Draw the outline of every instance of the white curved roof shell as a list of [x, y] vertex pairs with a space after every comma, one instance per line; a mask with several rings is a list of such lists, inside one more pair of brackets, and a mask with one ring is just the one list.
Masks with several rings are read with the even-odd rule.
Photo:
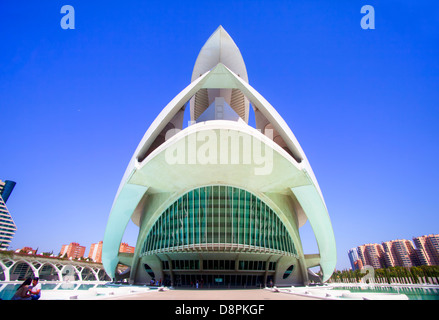
[[[242, 79], [248, 83], [248, 77], [245, 64], [239, 49], [233, 40], [223, 27], [219, 26], [217, 30], [211, 35], [202, 48], [196, 60], [192, 75], [191, 82], [193, 82], [204, 74], [212, 69], [220, 63], [225, 65]], [[224, 97], [227, 102], [246, 123], [248, 123], [249, 109], [249, 101], [239, 90], [233, 89], [226, 89], [213, 88], [209, 89], [203, 89], [196, 93], [190, 104], [191, 121], [196, 121], [199, 117], [213, 101], [218, 96]]]
[[[305, 268], [320, 265], [323, 272], [323, 281], [327, 280], [335, 269], [336, 259], [335, 239], [326, 206], [322, 194], [307, 158], [291, 130], [279, 114], [267, 100], [249, 85], [242, 57], [228, 34], [220, 27], [208, 41], [201, 51], [194, 69], [193, 81], [174, 98], [160, 113], [150, 126], [136, 149], [123, 177], [113, 204], [104, 238], [103, 253], [103, 264], [108, 274], [113, 277], [115, 268], [118, 262], [118, 250], [129, 218], [142, 227], [139, 239], [145, 237], [154, 216], [158, 215], [180, 195], [200, 185], [217, 184], [229, 184], [251, 191], [269, 203], [276, 211], [289, 230], [299, 249], [299, 255]], [[216, 132], [241, 133], [262, 142], [273, 154], [273, 170], [269, 176], [262, 177], [251, 173], [254, 167], [241, 164], [237, 166], [219, 167], [218, 162], [210, 165], [195, 166], [191, 163], [184, 163], [172, 166], [164, 159], [167, 149], [176, 147], [191, 136], [205, 130]], [[242, 121], [207, 121], [190, 126], [183, 130], [177, 127], [160, 146], [153, 145], [180, 113], [185, 103], [204, 90], [215, 90], [216, 94], [221, 95], [222, 90], [235, 90], [251, 102], [260, 119], [272, 126], [282, 141], [281, 145], [265, 136], [263, 131], [252, 128]], [[308, 259], [302, 249], [298, 229], [308, 220], [315, 234], [320, 253], [317, 258]], [[142, 215], [149, 211], [150, 216], [147, 222], [142, 221]], [[191, 107], [191, 117], [197, 106], [195, 102]], [[228, 62], [234, 70], [222, 62]], [[159, 201], [148, 201], [158, 197]], [[217, 51], [224, 47], [223, 53]], [[136, 255], [140, 249], [136, 247]], [[239, 77], [236, 71], [241, 72]]]
[[191, 82], [192, 82], [215, 67], [219, 62], [225, 65], [234, 72], [241, 78], [248, 83], [248, 77], [246, 67], [240, 51], [234, 41], [222, 26], [219, 26], [217, 30], [211, 35], [202, 48], [196, 60], [192, 75]]

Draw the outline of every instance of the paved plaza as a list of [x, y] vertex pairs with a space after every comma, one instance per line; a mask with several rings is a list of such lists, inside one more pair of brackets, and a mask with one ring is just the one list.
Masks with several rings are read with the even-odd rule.
[[307, 297], [299, 295], [276, 292], [263, 289], [246, 289], [226, 290], [217, 289], [219, 290], [211, 289], [189, 289], [185, 290], [181, 289], [176, 289], [174, 290], [161, 291], [133, 294], [124, 296], [106, 297], [105, 300], [320, 300], [322, 299], [311, 297]]

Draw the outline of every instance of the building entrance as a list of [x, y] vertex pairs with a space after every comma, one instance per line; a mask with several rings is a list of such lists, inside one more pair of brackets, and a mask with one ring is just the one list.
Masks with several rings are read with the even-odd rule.
[[[260, 288], [265, 286], [264, 279], [264, 275], [246, 274], [178, 274], [174, 276], [175, 280], [174, 287], [192, 287], [201, 289], [202, 288]], [[273, 277], [268, 276], [267, 279], [268, 284]]]

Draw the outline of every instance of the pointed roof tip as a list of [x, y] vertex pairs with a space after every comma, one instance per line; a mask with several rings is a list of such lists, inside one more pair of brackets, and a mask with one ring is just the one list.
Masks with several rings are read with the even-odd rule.
[[248, 82], [247, 72], [244, 61], [239, 49], [233, 39], [227, 32], [222, 25], [219, 25], [215, 31], [210, 36], [201, 49], [197, 58], [193, 71], [191, 81], [193, 81], [201, 75], [214, 67], [220, 62], [237, 74], [247, 82]]
[[217, 33], [220, 32], [220, 33], [222, 32], [226, 32], [224, 33], [228, 34], [227, 32], [222, 25], [219, 25], [215, 31], [211, 34], [211, 37]]
[[217, 28], [212, 34], [213, 35], [219, 32], [221, 33], [225, 33], [227, 36], [231, 38], [231, 37], [224, 27], [221, 25], [220, 24]]

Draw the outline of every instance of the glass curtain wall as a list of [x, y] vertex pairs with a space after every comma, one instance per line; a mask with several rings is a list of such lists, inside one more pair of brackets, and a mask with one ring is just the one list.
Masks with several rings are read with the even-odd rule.
[[188, 249], [192, 246], [197, 246], [198, 250], [221, 246], [247, 248], [245, 247], [257, 248], [261, 250], [268, 249], [285, 254], [294, 255], [298, 254], [294, 244], [285, 227], [274, 211], [261, 200], [250, 192], [238, 188], [227, 186], [207, 186], [192, 190], [181, 197], [165, 210], [152, 227], [144, 243], [142, 250], [142, 255], [160, 252], [173, 251], [181, 249]]

